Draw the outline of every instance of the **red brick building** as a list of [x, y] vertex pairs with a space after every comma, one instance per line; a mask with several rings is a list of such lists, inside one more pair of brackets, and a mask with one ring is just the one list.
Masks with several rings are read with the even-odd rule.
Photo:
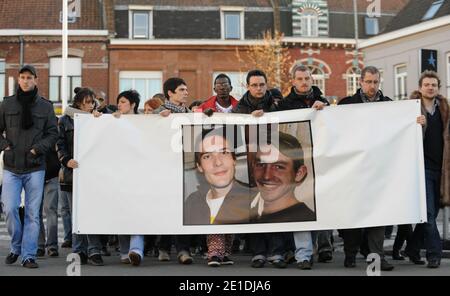
[[[0, 7], [0, 97], [10, 95], [15, 92], [18, 70], [21, 64], [32, 64], [37, 68], [39, 82], [38, 86], [41, 94], [58, 104], [61, 100], [60, 93], [62, 44], [61, 39], [61, 21], [62, 1], [48, 0], [34, 1], [17, 0], [13, 1], [1, 1]], [[69, 96], [73, 96], [73, 87], [88, 85], [98, 92], [102, 91], [106, 93], [108, 89], [108, 48], [109, 32], [104, 8], [100, 6], [98, 1], [81, 0], [81, 18], [71, 17], [69, 21], [69, 41], [68, 80]]]
[[[105, 92], [110, 102], [115, 104], [115, 98], [120, 91], [131, 88], [140, 91], [143, 101], [161, 90], [163, 81], [171, 76], [180, 76], [188, 82], [191, 100], [204, 99], [213, 94], [212, 85], [214, 76], [223, 71], [231, 76], [234, 87], [234, 94], [239, 97], [245, 90], [244, 76], [246, 70], [236, 57], [236, 49], [244, 58], [248, 46], [257, 43], [264, 32], [278, 30], [284, 33], [285, 46], [289, 47], [294, 63], [304, 63], [312, 69], [315, 82], [332, 101], [354, 91], [358, 81], [354, 61], [354, 48], [353, 1], [323, 0], [200, 0], [81, 0], [81, 18], [71, 18], [69, 45], [69, 89], [79, 85], [92, 87], [96, 92]], [[0, 2], [0, 97], [14, 92], [15, 81], [20, 64], [31, 63], [37, 67], [39, 74], [39, 87], [42, 94], [56, 102], [60, 101], [61, 1], [51, 0], [34, 1], [17, 0]], [[395, 0], [384, 2], [379, 15], [371, 18], [366, 14], [369, 3], [365, 0], [358, 0], [359, 37], [363, 39], [380, 33], [386, 25], [409, 0]]]

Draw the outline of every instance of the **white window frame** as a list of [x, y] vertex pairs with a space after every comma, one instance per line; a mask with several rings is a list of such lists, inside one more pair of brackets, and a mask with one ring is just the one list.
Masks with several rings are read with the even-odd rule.
[[379, 90], [383, 91], [384, 83], [384, 70], [380, 69], [379, 70], [380, 75]]
[[[62, 95], [62, 88], [61, 79], [62, 75], [61, 71], [62, 57], [52, 57], [49, 61], [49, 74], [48, 78], [49, 84], [48, 83], [49, 91], [49, 100], [56, 102], [62, 102], [61, 93]], [[69, 57], [66, 63], [67, 67], [67, 82], [69, 87], [67, 93], [67, 101], [70, 102], [72, 101], [74, 87], [82, 87], [82, 59], [78, 57]], [[54, 100], [53, 95], [51, 92], [51, 82], [54, 77], [58, 79], [58, 88], [57, 100]], [[79, 77], [79, 84], [75, 85], [73, 80]]]
[[[221, 39], [224, 40], [244, 40], [245, 38], [245, 25], [244, 8], [242, 7], [221, 7]], [[226, 38], [225, 16], [225, 15], [227, 13], [235, 13], [240, 15], [240, 37], [241, 38], [237, 39]]]
[[[214, 81], [218, 75], [223, 73], [224, 74], [230, 77], [232, 84], [233, 89], [231, 93], [230, 93], [235, 99], [240, 100], [247, 90], [246, 84], [246, 80], [247, 72], [231, 71], [215, 71], [213, 72], [212, 87], [212, 94], [215, 95], [214, 90]], [[239, 77], [236, 79], [234, 78]]]
[[450, 51], [448, 54], [447, 52], [446, 59], [447, 75], [447, 99], [450, 100]]
[[[308, 65], [309, 70], [310, 68], [312, 79], [313, 77], [313, 85], [316, 86], [322, 91], [323, 95], [324, 96], [325, 96], [326, 90], [326, 82], [327, 76], [324, 70], [316, 66], [312, 66]], [[316, 69], [319, 71], [321, 71], [321, 74], [313, 74], [313, 73]]]
[[[397, 100], [402, 100], [407, 98], [407, 81], [408, 73], [407, 64], [400, 64], [395, 66], [394, 67], [394, 78], [395, 92], [394, 99]], [[403, 73], [398, 74], [398, 69], [403, 67], [407, 68], [405, 69], [407, 70]], [[399, 86], [398, 80], [400, 79], [401, 81]]]
[[[356, 93], [356, 92], [358, 89], [359, 88], [361, 75], [358, 73], [354, 71], [354, 67], [351, 67], [347, 69], [346, 76], [346, 80], [347, 96], [351, 96]], [[349, 88], [350, 84], [351, 82], [351, 88]]]
[[[121, 79], [133, 79], [131, 89], [135, 89], [135, 79], [144, 79], [148, 80], [152, 79], [156, 79], [160, 80], [160, 89], [154, 93], [138, 93], [141, 95], [141, 99], [139, 109], [143, 109], [146, 101], [158, 92], [159, 93], [163, 92], [163, 71], [119, 71], [119, 92], [125, 91], [129, 89], [121, 89], [120, 87]], [[145, 88], [148, 92], [148, 83], [147, 81]]]
[[444, 0], [436, 0], [438, 1], [434, 1], [428, 9], [422, 19], [422, 21], [424, 21], [432, 19], [440, 9], [441, 8], [443, 3], [444, 3]]
[[[130, 5], [128, 8], [128, 14], [129, 26], [128, 24], [129, 32], [129, 38], [130, 40], [139, 39], [143, 40], [142, 39], [146, 40], [154, 38], [153, 33], [153, 6]], [[148, 36], [142, 37], [137, 37], [137, 39], [134, 35], [134, 13], [148, 13], [149, 22], [148, 27]]]
[[3, 69], [4, 68], [3, 72], [0, 72], [0, 101], [3, 101], [4, 96], [5, 98], [6, 88], [6, 63], [5, 59], [0, 59], [0, 63], [3, 63], [4, 65]]
[[[305, 10], [301, 15], [301, 32], [303, 37], [318, 37], [319, 35], [319, 15], [316, 11], [310, 10]], [[305, 25], [306, 23], [306, 27], [305, 29]], [[311, 14], [313, 13], [314, 15]]]

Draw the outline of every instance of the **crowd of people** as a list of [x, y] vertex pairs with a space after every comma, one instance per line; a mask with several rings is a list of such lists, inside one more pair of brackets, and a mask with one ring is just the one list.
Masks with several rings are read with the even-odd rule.
[[[138, 235], [83, 235], [71, 232], [71, 219], [73, 204], [73, 171], [80, 165], [74, 157], [74, 115], [80, 113], [89, 113], [96, 117], [111, 113], [117, 118], [131, 114], [157, 114], [167, 118], [173, 113], [202, 112], [211, 117], [217, 112], [249, 114], [260, 118], [264, 113], [307, 108], [322, 110], [330, 105], [318, 87], [314, 86], [312, 76], [308, 67], [301, 65], [294, 67], [292, 74], [292, 88], [285, 98], [278, 89], [269, 89], [267, 78], [263, 71], [253, 70], [248, 73], [246, 80], [248, 90], [239, 100], [230, 95], [233, 88], [230, 77], [222, 73], [214, 79], [214, 96], [204, 101], [195, 101], [188, 107], [188, 84], [181, 78], [169, 78], [163, 83], [164, 94], [157, 94], [145, 102], [143, 112], [139, 110], [141, 99], [139, 93], [134, 90], [123, 91], [117, 97], [117, 106], [107, 104], [104, 95], [96, 95], [89, 87], [76, 88], [72, 103], [60, 118], [56, 118], [52, 103], [39, 95], [36, 68], [27, 64], [19, 70], [17, 94], [5, 98], [0, 107], [0, 150], [4, 152], [4, 163], [1, 199], [11, 240], [10, 252], [5, 259], [6, 265], [14, 264], [20, 257], [22, 266], [29, 268], [37, 268], [36, 258], [43, 256], [58, 257], [58, 202], [60, 206], [64, 230], [64, 243], [60, 246], [80, 255], [81, 264], [104, 265], [103, 256], [110, 256], [109, 248], [113, 247], [120, 252], [120, 262], [139, 266], [146, 255], [154, 255], [161, 261], [169, 261], [174, 246], [179, 264], [190, 264], [194, 262], [193, 252], [205, 253], [208, 266], [233, 265], [232, 251], [245, 250], [252, 253], [251, 267], [262, 268], [268, 263], [277, 268], [284, 268], [295, 261], [299, 269], [308, 270], [312, 268], [315, 255], [318, 263], [333, 261], [333, 230], [244, 234], [173, 235], [150, 236]], [[424, 71], [418, 83], [418, 90], [411, 94], [411, 98], [422, 102], [422, 115], [416, 119], [423, 129], [426, 184], [427, 223], [414, 225], [399, 225], [392, 255], [393, 260], [405, 260], [405, 255], [414, 264], [438, 268], [442, 257], [442, 245], [436, 222], [440, 207], [450, 205], [450, 137], [449, 126], [450, 114], [448, 101], [439, 93], [440, 80], [436, 72]], [[195, 156], [196, 167], [207, 178], [211, 162], [229, 163], [231, 174], [226, 186], [218, 185], [214, 179], [208, 180], [211, 187], [204, 195], [194, 194], [188, 198], [188, 206], [202, 208], [210, 217], [206, 223], [214, 223], [224, 217], [225, 203], [214, 203], [215, 199], [223, 198], [230, 194], [237, 196], [246, 189], [233, 182], [235, 155], [229, 151], [225, 140], [208, 131], [203, 137], [214, 137], [221, 147], [211, 147], [206, 158], [203, 153]], [[385, 226], [361, 229], [341, 229], [338, 234], [343, 238], [345, 255], [344, 264], [346, 268], [355, 268], [358, 251], [366, 257], [373, 252], [381, 257], [381, 271], [392, 271], [394, 267], [384, 255]], [[360, 87], [354, 95], [340, 99], [338, 105], [392, 101], [380, 91], [380, 72], [376, 67], [368, 66], [361, 70]], [[257, 157], [255, 167], [255, 186], [262, 186], [271, 182], [266, 172], [271, 164]], [[259, 220], [269, 222], [280, 213], [268, 203], [268, 207], [257, 213]], [[303, 204], [297, 204], [293, 197], [285, 194], [284, 198], [295, 206], [295, 214], [301, 212], [306, 216], [314, 214]], [[280, 137], [279, 154], [286, 157], [282, 145], [297, 145], [287, 134]], [[290, 178], [302, 178], [302, 167], [286, 156], [287, 162], [291, 161], [293, 169]], [[245, 219], [237, 213], [228, 211], [226, 217], [238, 221]], [[427, 263], [421, 259], [420, 249], [425, 247]], [[45, 213], [47, 224], [42, 222]], [[246, 199], [235, 202], [251, 202]], [[208, 149], [205, 141], [203, 148]]]

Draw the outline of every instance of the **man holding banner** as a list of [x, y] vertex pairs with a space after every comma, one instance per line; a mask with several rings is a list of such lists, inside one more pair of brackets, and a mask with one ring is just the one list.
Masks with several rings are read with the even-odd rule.
[[425, 71], [421, 76], [419, 82], [419, 90], [412, 93], [410, 99], [420, 99], [422, 104], [422, 116], [418, 118], [418, 122], [423, 125], [424, 137], [424, 147], [426, 190], [427, 216], [428, 222], [416, 225], [413, 235], [405, 250], [406, 254], [413, 263], [421, 265], [426, 263], [420, 259], [420, 249], [424, 237], [425, 240], [426, 256], [428, 263], [427, 268], [439, 268], [442, 255], [442, 245], [439, 232], [436, 221], [439, 211], [440, 204], [446, 206], [450, 205], [450, 138], [449, 127], [450, 117], [449, 106], [446, 99], [439, 94], [440, 80], [436, 72], [430, 71]]
[[[363, 236], [363, 231], [367, 231], [369, 250], [372, 253], [377, 253], [381, 258], [381, 271], [391, 271], [395, 267], [388, 263], [384, 256], [384, 248], [383, 250], [385, 227], [381, 226], [382, 227], [374, 227], [363, 229], [347, 229], [343, 231], [345, 259], [344, 262], [344, 266], [348, 268], [352, 268], [356, 266], [356, 255], [362, 242]], [[365, 103], [393, 101], [388, 97], [384, 96], [382, 92], [379, 90], [380, 80], [380, 72], [376, 67], [368, 66], [361, 71], [360, 89], [352, 96], [346, 97], [339, 101], [338, 105], [346, 104]]]

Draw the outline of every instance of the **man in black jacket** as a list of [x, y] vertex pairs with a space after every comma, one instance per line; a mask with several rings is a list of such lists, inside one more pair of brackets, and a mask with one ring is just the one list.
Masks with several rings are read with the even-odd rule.
[[[363, 229], [351, 229], [343, 230], [344, 246], [345, 257], [344, 266], [348, 268], [356, 267], [355, 258], [363, 238], [363, 231], [367, 233], [369, 253], [378, 253], [382, 259], [381, 262], [381, 271], [391, 271], [394, 267], [385, 260], [384, 255], [384, 248], [383, 250], [385, 227], [383, 226], [381, 227], [374, 227]], [[338, 105], [346, 104], [365, 103], [392, 101], [389, 97], [385, 97], [379, 89], [380, 79], [380, 71], [375, 67], [369, 66], [362, 69], [360, 83], [361, 87], [354, 95], [344, 98], [339, 101]]]
[[261, 116], [265, 112], [277, 111], [272, 94], [268, 91], [267, 78], [266, 74], [260, 70], [253, 70], [248, 73], [246, 80], [248, 90], [243, 96], [236, 107], [233, 109], [233, 113], [250, 114], [257, 116]]
[[282, 111], [285, 110], [301, 109], [306, 108], [314, 108], [320, 110], [325, 106], [329, 105], [328, 101], [323, 97], [320, 89], [312, 84], [313, 80], [310, 71], [306, 66], [302, 65], [298, 65], [293, 69], [292, 74], [292, 86], [290, 94], [281, 101], [278, 105], [278, 110]]
[[[323, 97], [320, 89], [313, 85], [313, 79], [309, 68], [303, 65], [296, 65], [292, 71], [292, 88], [290, 94], [278, 104], [278, 110], [291, 110], [309, 108], [313, 108], [321, 111], [324, 107], [329, 105], [328, 101]], [[312, 268], [313, 256], [313, 233], [309, 231], [304, 231], [300, 232], [294, 232], [293, 235], [296, 249], [295, 254], [298, 268], [304, 270], [308, 270]], [[318, 241], [319, 262], [327, 262], [332, 260], [332, 253], [333, 247], [331, 241], [332, 231], [319, 231], [314, 234]]]
[[[55, 146], [58, 136], [56, 117], [52, 105], [38, 94], [36, 69], [32, 66], [26, 65], [19, 70], [18, 82], [19, 86], [15, 95], [10, 97], [6, 97], [0, 107], [0, 150], [4, 150], [4, 172], [2, 197], [5, 207], [7, 228], [11, 238], [11, 250], [5, 261], [6, 264], [14, 264], [20, 255], [22, 258], [22, 266], [29, 268], [38, 268], [35, 258], [38, 246], [39, 226], [39, 211], [42, 199], [45, 174], [45, 154]], [[19, 216], [19, 207], [21, 200], [21, 190], [25, 189], [25, 216], [23, 228]]]

